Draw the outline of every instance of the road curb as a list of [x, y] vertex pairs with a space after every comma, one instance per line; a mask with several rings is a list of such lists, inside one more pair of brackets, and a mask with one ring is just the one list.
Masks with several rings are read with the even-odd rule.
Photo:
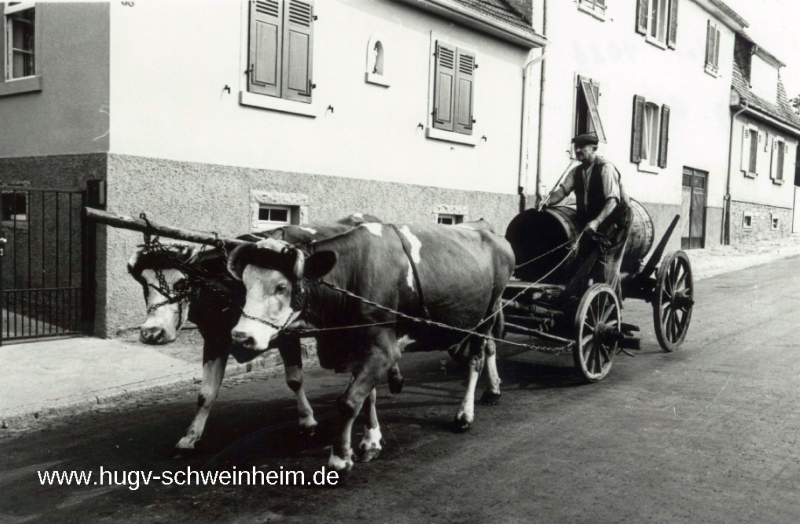
[[[100, 406], [151, 394], [162, 393], [185, 388], [202, 382], [202, 369], [198, 367], [198, 372], [192, 372], [166, 376], [90, 392], [80, 395], [52, 399], [39, 403], [20, 407], [0, 413], [0, 428], [5, 429], [27, 426], [44, 421], [82, 414], [92, 411]], [[277, 352], [259, 357], [250, 362], [240, 363], [232, 361], [227, 364], [225, 375], [226, 379], [252, 373], [254, 378], [282, 375], [283, 365]], [[304, 369], [312, 369], [319, 366], [315, 359], [304, 359]]]

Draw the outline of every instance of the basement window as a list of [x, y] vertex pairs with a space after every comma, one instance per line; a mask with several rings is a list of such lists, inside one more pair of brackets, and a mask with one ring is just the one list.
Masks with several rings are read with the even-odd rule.
[[444, 225], [454, 225], [459, 224], [463, 222], [463, 215], [449, 214], [437, 214], [437, 223]]
[[774, 230], [778, 230], [779, 228], [779, 217], [775, 216], [776, 215], [771, 215], [771, 229]]
[[743, 229], [752, 229], [752, 220], [753, 218], [751, 213], [747, 212], [745, 212], [743, 218]]
[[292, 208], [288, 206], [272, 206], [260, 205], [258, 212], [258, 225], [261, 230], [268, 230], [273, 229], [291, 224]]

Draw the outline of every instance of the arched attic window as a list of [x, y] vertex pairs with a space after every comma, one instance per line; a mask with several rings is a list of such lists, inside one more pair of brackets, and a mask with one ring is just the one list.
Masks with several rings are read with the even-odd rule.
[[380, 85], [386, 87], [390, 86], [386, 68], [386, 52], [383, 38], [378, 35], [373, 35], [368, 42], [365, 82]]

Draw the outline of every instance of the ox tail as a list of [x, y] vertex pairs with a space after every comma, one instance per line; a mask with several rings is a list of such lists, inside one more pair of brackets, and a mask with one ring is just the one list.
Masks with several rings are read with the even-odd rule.
[[492, 327], [491, 334], [495, 339], [501, 340], [505, 338], [505, 329], [504, 314], [499, 300], [496, 306], [497, 314], [494, 323]]

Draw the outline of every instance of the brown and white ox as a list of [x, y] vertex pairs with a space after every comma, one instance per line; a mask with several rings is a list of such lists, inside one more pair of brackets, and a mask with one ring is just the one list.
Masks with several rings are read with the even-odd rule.
[[[250, 361], [263, 351], [249, 351], [239, 346], [231, 347], [231, 331], [238, 321], [246, 292], [240, 280], [230, 277], [225, 256], [219, 249], [204, 250], [192, 245], [166, 244], [167, 252], [145, 252], [141, 249], [132, 256], [128, 264], [128, 272], [142, 285], [147, 309], [147, 318], [140, 328], [140, 341], [146, 344], [167, 344], [176, 340], [183, 325], [189, 320], [197, 326], [203, 338], [203, 378], [198, 397], [198, 410], [186, 434], [175, 447], [180, 450], [193, 450], [201, 437], [212, 405], [217, 397], [224, 375], [230, 349], [234, 349], [233, 356], [240, 362]], [[284, 365], [286, 383], [296, 394], [301, 432], [312, 435], [317, 424], [304, 390], [300, 337], [296, 335], [285, 335], [273, 341], [269, 348], [278, 348]], [[283, 227], [254, 235], [243, 235], [240, 239], [254, 241], [273, 238], [300, 245], [343, 233], [362, 223], [381, 222], [371, 215], [355, 214], [335, 222]], [[390, 388], [395, 394], [401, 390], [403, 380], [398, 367], [394, 367], [388, 375]], [[172, 303], [160, 290], [156, 269], [161, 272], [173, 298], [177, 296], [181, 299]], [[198, 292], [189, 296], [180, 296], [192, 286], [199, 286]], [[198, 274], [206, 276], [201, 280], [192, 277]]]
[[[359, 451], [364, 461], [377, 457], [381, 449], [381, 432], [374, 408], [376, 387], [405, 350], [445, 349], [461, 344], [468, 335], [469, 374], [467, 392], [455, 417], [456, 429], [465, 430], [473, 424], [475, 388], [484, 363], [487, 369], [487, 386], [481, 401], [493, 405], [500, 397], [500, 382], [495, 361], [495, 341], [408, 320], [322, 285], [319, 279], [383, 306], [414, 317], [423, 317], [426, 308], [432, 321], [498, 338], [502, 336], [503, 322], [500, 299], [514, 268], [515, 258], [508, 241], [485, 230], [435, 225], [393, 227], [385, 224], [364, 224], [342, 235], [309, 244], [303, 250], [272, 239], [236, 248], [229, 257], [230, 273], [243, 280], [247, 293], [243, 314], [232, 333], [234, 343], [255, 351], [265, 348], [281, 333], [282, 326], [312, 326], [318, 328], [346, 328], [350, 326], [372, 326], [328, 331], [317, 337], [317, 351], [322, 367], [353, 371], [353, 378], [337, 403], [346, 420], [335, 440], [328, 466], [338, 470], [349, 470], [353, 465], [351, 443], [352, 425], [366, 400], [371, 411]], [[297, 292], [306, 302], [298, 307]], [[419, 286], [410, 259], [415, 263]]]

